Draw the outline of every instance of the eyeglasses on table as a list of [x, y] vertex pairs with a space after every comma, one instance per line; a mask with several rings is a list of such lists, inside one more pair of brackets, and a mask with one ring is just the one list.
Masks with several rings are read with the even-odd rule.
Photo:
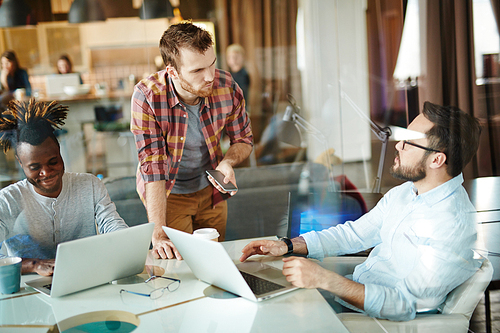
[[165, 291], [166, 290], [170, 292], [172, 292], [178, 289], [180, 285], [181, 281], [181, 280], [173, 278], [161, 276], [157, 276], [153, 275], [144, 282], [147, 283], [157, 278], [167, 279], [173, 282], [169, 283], [166, 287], [157, 288], [153, 290], [149, 293], [141, 293], [127, 290], [123, 289], [120, 290], [120, 294], [124, 293], [124, 292], [137, 295], [142, 296], [148, 297], [154, 300], [159, 298], [163, 296]]

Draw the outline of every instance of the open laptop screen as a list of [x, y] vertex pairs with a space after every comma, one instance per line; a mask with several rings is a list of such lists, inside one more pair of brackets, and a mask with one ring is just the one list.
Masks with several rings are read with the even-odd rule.
[[359, 202], [342, 192], [330, 192], [323, 188], [316, 189], [312, 187], [307, 194], [302, 194], [297, 191], [293, 191], [289, 193], [288, 217], [288, 229], [287, 236], [291, 238], [299, 236], [301, 234], [311, 231], [319, 231], [345, 222], [351, 220], [355, 220], [361, 216], [363, 212]]
[[81, 82], [80, 79], [80, 75], [77, 73], [71, 73], [69, 74], [62, 74], [46, 75], [46, 92], [48, 96], [59, 95], [64, 94], [64, 86], [79, 86]]

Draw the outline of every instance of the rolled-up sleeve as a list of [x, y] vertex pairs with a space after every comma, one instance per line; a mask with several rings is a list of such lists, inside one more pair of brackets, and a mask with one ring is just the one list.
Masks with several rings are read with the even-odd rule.
[[248, 144], [253, 145], [253, 136], [250, 123], [250, 119], [248, 115], [245, 110], [245, 100], [241, 89], [233, 80], [233, 99], [232, 97], [233, 105], [233, 112], [227, 117], [225, 129], [227, 134], [230, 139], [230, 144], [240, 143], [244, 143]]
[[156, 119], [155, 112], [149, 103], [144, 93], [139, 85], [135, 87], [132, 99], [131, 131], [134, 135], [138, 154], [140, 173], [144, 183], [162, 180], [166, 179], [169, 169], [169, 160], [167, 147], [165, 136]]

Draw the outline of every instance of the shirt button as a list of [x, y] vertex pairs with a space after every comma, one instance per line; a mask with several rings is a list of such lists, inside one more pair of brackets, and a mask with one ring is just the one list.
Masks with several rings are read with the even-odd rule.
[[181, 137], [180, 140], [183, 140], [185, 138]]
[[186, 117], [185, 113], [183, 116], [184, 117]]
[[178, 162], [182, 161], [180, 160], [182, 159], [178, 159]]
[[173, 183], [173, 180], [171, 180], [171, 183]]

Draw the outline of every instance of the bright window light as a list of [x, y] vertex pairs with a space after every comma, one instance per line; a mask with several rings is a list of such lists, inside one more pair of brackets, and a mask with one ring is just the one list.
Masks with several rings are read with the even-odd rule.
[[421, 71], [420, 66], [420, 37], [419, 14], [419, 7], [418, 0], [408, 0], [401, 43], [396, 66], [394, 74], [394, 78], [401, 80], [405, 80], [409, 78], [414, 78], [419, 76]]

